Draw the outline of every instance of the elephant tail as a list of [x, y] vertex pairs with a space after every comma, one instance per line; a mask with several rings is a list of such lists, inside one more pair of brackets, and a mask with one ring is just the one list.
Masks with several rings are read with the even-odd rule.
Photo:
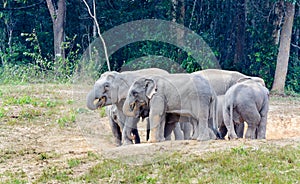
[[230, 118], [229, 116], [230, 124], [230, 130], [227, 131], [230, 132], [231, 132], [233, 128], [234, 131], [233, 115], [233, 104], [231, 103], [229, 107], [229, 112]]
[[217, 138], [221, 138], [221, 134], [219, 133], [217, 125], [218, 119], [217, 104], [218, 106], [217, 102], [217, 98], [214, 98], [213, 96], [210, 106], [210, 116], [212, 119], [212, 127], [213, 131], [217, 137]]

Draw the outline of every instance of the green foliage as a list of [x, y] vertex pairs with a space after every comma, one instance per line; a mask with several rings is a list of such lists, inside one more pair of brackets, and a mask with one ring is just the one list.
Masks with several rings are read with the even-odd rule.
[[[274, 27], [277, 19], [275, 4], [277, 1], [272, 0], [246, 1], [246, 6], [240, 2], [219, 0], [203, 1], [185, 1], [183, 8], [179, 2], [178, 7], [173, 6], [172, 1], [159, 1], [148, 0], [144, 1], [114, 1], [109, 3], [105, 1], [97, 2], [96, 10], [98, 19], [102, 32], [131, 21], [146, 19], [158, 19], [178, 22], [201, 36], [210, 47], [219, 61], [220, 65], [223, 69], [236, 70], [246, 74], [262, 77], [266, 82], [269, 89], [272, 85], [275, 69], [278, 45], [276, 45], [272, 36], [274, 31], [281, 27]], [[69, 82], [76, 72], [86, 69], [88, 77], [95, 79], [108, 69], [105, 63], [99, 63], [104, 58], [89, 58], [88, 66], [81, 66], [79, 61], [83, 53], [94, 40], [93, 33], [93, 23], [81, 1], [66, 2], [67, 8], [65, 31], [65, 42], [61, 45], [65, 50], [65, 58], [57, 59], [53, 56], [53, 32], [52, 21], [44, 2], [31, 8], [13, 10], [16, 8], [36, 4], [34, 0], [19, 1], [7, 0], [0, 2], [0, 7], [4, 9], [0, 13], [0, 41], [0, 84], [14, 84], [56, 82]], [[192, 58], [190, 54], [174, 45], [159, 42], [154, 39], [130, 43], [117, 51], [109, 58], [113, 69], [117, 71], [127, 69], [131, 70], [149, 67], [157, 67], [166, 69], [172, 73], [185, 71], [189, 73], [201, 69], [196, 58]], [[300, 92], [299, 75], [299, 49], [291, 49], [291, 53], [286, 85], [288, 91]], [[299, 7], [295, 0], [284, 1], [295, 3], [296, 12], [293, 29], [292, 44], [298, 44], [300, 18], [297, 14]], [[170, 59], [160, 62], [150, 62], [148, 56], [159, 56]], [[243, 13], [246, 19], [241, 21], [241, 7], [248, 7]], [[123, 37], [134, 38], [130, 30]], [[237, 61], [237, 55], [241, 56], [241, 61]], [[240, 52], [238, 43], [242, 40]], [[136, 61], [139, 57], [144, 59]]]

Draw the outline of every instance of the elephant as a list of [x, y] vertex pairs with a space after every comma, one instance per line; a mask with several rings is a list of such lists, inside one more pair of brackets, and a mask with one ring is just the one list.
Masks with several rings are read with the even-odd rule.
[[[106, 113], [108, 117], [110, 126], [115, 140], [115, 144], [118, 146], [121, 146], [122, 144], [122, 131], [124, 127], [124, 123], [126, 119], [126, 118], [123, 113], [119, 113], [119, 110], [118, 110], [116, 105], [115, 104], [111, 104], [113, 105], [106, 106]], [[137, 129], [133, 129], [132, 132], [134, 139], [135, 144], [141, 143], [140, 142], [140, 137], [138, 133]]]
[[232, 71], [215, 69], [205, 69], [207, 70], [203, 70], [192, 73], [195, 74], [199, 74], [208, 80], [210, 84], [213, 88], [218, 96], [220, 95], [224, 95], [228, 89], [240, 80], [246, 78], [250, 78], [264, 86], [265, 86], [265, 83], [263, 79], [258, 77], [252, 77], [248, 76], [236, 71]]
[[238, 124], [245, 121], [248, 123], [248, 128], [245, 135], [245, 138], [256, 139], [265, 139], [266, 135], [267, 115], [269, 107], [269, 93], [268, 89], [261, 84], [250, 78], [241, 80], [237, 83], [228, 89], [224, 97], [223, 113], [224, 121], [226, 127], [228, 131], [228, 139], [236, 139], [237, 136], [233, 128], [233, 124]]
[[[166, 137], [170, 134], [169, 130], [164, 128], [166, 123], [175, 126], [175, 122], [178, 122], [180, 117], [188, 117], [196, 120], [193, 133], [192, 138], [201, 141], [212, 139], [216, 139], [216, 133], [215, 135], [216, 127], [214, 120], [212, 129], [209, 128], [208, 123], [209, 118], [215, 116], [216, 96], [208, 81], [199, 75], [183, 74], [170, 74], [165, 76], [155, 76], [141, 77], [132, 84], [128, 92], [123, 108], [124, 115], [137, 117], [145, 106], [150, 108], [149, 114], [150, 126], [151, 130], [148, 142], [157, 142], [164, 141]], [[169, 120], [167, 115], [171, 115], [171, 120]]]
[[[87, 107], [92, 110], [106, 106], [110, 105], [115, 104], [117, 110], [120, 117], [123, 117], [119, 120], [123, 121], [122, 124], [126, 124], [128, 122], [127, 124], [132, 124], [136, 125], [140, 118], [132, 117], [125, 116], [122, 110], [123, 105], [129, 88], [134, 81], [136, 79], [140, 77], [153, 74], [158, 75], [165, 75], [169, 73], [165, 70], [154, 68], [148, 68], [150, 69], [145, 69], [134, 71], [128, 71], [119, 73], [114, 71], [112, 72], [107, 72], [103, 73], [99, 79], [95, 82], [94, 87], [87, 95]], [[132, 144], [133, 137], [137, 138], [136, 142], [138, 142], [139, 137], [130, 135], [137, 131], [137, 127], [132, 127], [130, 133], [126, 134], [122, 133], [122, 140], [123, 144]], [[126, 127], [125, 125], [122, 130], [125, 131]]]
[[[265, 83], [263, 79], [259, 77], [256, 77], [248, 76], [236, 71], [232, 71], [215, 69], [205, 69], [207, 70], [203, 70], [195, 72], [192, 74], [200, 75], [208, 80], [210, 84], [213, 88], [218, 96], [223, 95], [225, 95], [226, 91], [232, 86], [241, 80], [245, 79], [246, 78], [250, 78], [255, 81], [259, 83], [263, 86], [265, 86]], [[235, 129], [239, 137], [243, 137], [244, 129], [244, 123], [240, 123], [235, 125]], [[224, 137], [224, 133], [228, 131], [224, 130], [224, 126], [221, 127], [221, 128], [220, 135], [221, 133], [220, 138]]]
[[[223, 109], [224, 99], [224, 95], [220, 95], [218, 96], [217, 97], [217, 113], [218, 119], [217, 117], [218, 123], [217, 121], [218, 129], [218, 130], [220, 134], [220, 138], [223, 140], [227, 133], [227, 129], [224, 122], [223, 115]], [[244, 123], [239, 123], [241, 124], [234, 124], [234, 128], [236, 133], [237, 133], [238, 138], [242, 138], [243, 137], [244, 129]]]

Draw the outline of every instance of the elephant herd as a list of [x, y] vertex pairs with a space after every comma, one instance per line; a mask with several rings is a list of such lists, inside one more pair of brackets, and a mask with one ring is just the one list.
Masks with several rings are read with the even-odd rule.
[[[234, 139], [243, 137], [253, 139], [265, 139], [266, 133], [267, 116], [269, 105], [269, 92], [265, 85], [264, 80], [258, 77], [251, 77], [238, 72], [214, 69], [208, 69], [199, 71], [189, 74], [171, 74], [164, 70], [155, 68], [149, 68], [135, 71], [117, 72], [106, 72], [96, 81], [93, 88], [87, 95], [87, 107], [92, 110], [106, 106], [106, 110], [115, 140], [117, 146], [135, 143], [140, 143], [140, 138], [137, 127], [137, 123], [142, 119], [147, 119], [147, 138], [148, 142], [158, 142], [170, 139], [171, 134], [173, 130], [176, 140], [189, 139], [203, 141], [213, 139], [223, 139], [227, 135], [229, 139]], [[244, 136], [244, 122], [247, 122], [248, 126]]]

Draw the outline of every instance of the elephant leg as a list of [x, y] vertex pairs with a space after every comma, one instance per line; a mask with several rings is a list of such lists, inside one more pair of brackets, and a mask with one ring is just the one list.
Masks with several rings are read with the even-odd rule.
[[118, 146], [121, 146], [122, 139], [122, 135], [120, 126], [110, 117], [109, 118], [109, 122], [113, 135], [115, 140], [115, 144]]
[[[150, 114], [150, 136], [148, 142], [151, 142], [149, 143], [164, 141], [165, 138], [161, 136], [161, 132], [159, 131], [162, 131], [161, 125], [163, 124], [164, 126], [165, 122], [164, 118], [163, 118], [159, 115], [155, 115], [151, 116]], [[163, 131], [164, 133], [164, 130]]]
[[196, 140], [199, 135], [198, 128], [198, 121], [192, 118], [190, 118], [190, 120], [192, 127], [192, 133], [191, 138], [192, 140]]
[[232, 104], [228, 106], [223, 106], [223, 117], [224, 123], [226, 127], [228, 135], [228, 138], [231, 139], [236, 139], [238, 138], [236, 134], [234, 129], [233, 116], [233, 109]]
[[245, 120], [248, 124], [248, 128], [246, 132], [245, 138], [250, 139], [256, 139], [256, 132], [261, 119], [260, 115], [255, 106], [254, 111], [252, 107], [252, 109], [251, 113], [246, 111], [242, 112], [245, 114], [243, 116]]
[[[199, 134], [197, 138], [198, 141], [204, 141], [212, 139], [216, 139], [216, 137], [213, 131], [208, 127], [209, 122], [209, 106], [201, 105], [200, 106], [201, 112], [199, 112], [198, 119], [198, 130], [197, 130]], [[201, 99], [200, 101], [205, 102], [203, 101], [208, 99]]]
[[148, 141], [150, 137], [150, 121], [148, 117], [147, 119], [147, 124], [146, 137], [146, 141]]
[[175, 125], [177, 124], [173, 123], [166, 122], [165, 128], [164, 131], [164, 136], [166, 140], [171, 140], [171, 134], [174, 129], [175, 129]]
[[132, 133], [134, 137], [134, 142], [135, 144], [139, 144], [140, 143], [140, 139], [139, 134], [137, 129], [134, 129], [133, 128]]
[[267, 118], [268, 108], [269, 110], [268, 100], [264, 105], [261, 111], [260, 112], [261, 119], [259, 124], [258, 126], [257, 135], [257, 139], [266, 139], [266, 132]]
[[221, 123], [220, 127], [219, 128], [220, 138], [223, 139], [224, 139], [225, 135], [226, 137], [227, 132], [228, 132], [226, 127], [224, 123], [225, 122]]
[[189, 140], [191, 137], [192, 126], [191, 122], [181, 122], [180, 125], [184, 135], [184, 140]]
[[126, 145], [133, 144], [133, 143], [132, 139], [128, 138], [127, 133], [128, 135], [128, 131], [130, 135], [132, 131], [132, 129], [131, 128], [124, 126], [122, 133], [122, 145]]
[[171, 139], [171, 134], [168, 135], [170, 136], [165, 137], [165, 139], [166, 141], [170, 141]]
[[173, 131], [174, 131], [175, 139], [176, 140], [184, 140], [184, 136], [180, 126], [180, 123], [176, 122], [178, 123], [175, 123], [175, 127]]
[[243, 138], [244, 130], [244, 126], [245, 128], [244, 123], [243, 121], [242, 123], [236, 124], [234, 125], [235, 131], [238, 137], [239, 138]]
[[150, 110], [149, 116], [150, 124], [150, 137], [148, 141], [149, 142], [158, 142], [163, 141], [165, 140], [164, 136], [164, 132], [166, 119], [165, 107], [165, 103], [163, 98], [159, 96], [155, 96], [151, 99], [150, 103], [150, 107], [152, 107]]
[[257, 126], [253, 123], [251, 122], [249, 123], [248, 124], [248, 128], [246, 132], [245, 138], [250, 139], [255, 139], [256, 135]]

